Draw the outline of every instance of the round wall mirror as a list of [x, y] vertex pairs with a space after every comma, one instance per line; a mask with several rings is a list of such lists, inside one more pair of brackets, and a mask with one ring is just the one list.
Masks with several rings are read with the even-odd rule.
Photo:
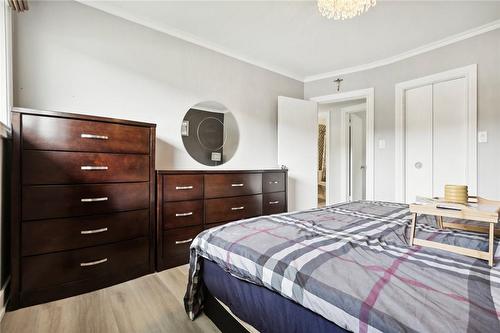
[[207, 101], [196, 104], [187, 111], [183, 119], [181, 127], [181, 134], [184, 146], [186, 150], [192, 158], [201, 163], [208, 166], [215, 166], [220, 165], [230, 160], [234, 155], [238, 146], [239, 138], [238, 126], [234, 117], [230, 111], [222, 104], [214, 101]]

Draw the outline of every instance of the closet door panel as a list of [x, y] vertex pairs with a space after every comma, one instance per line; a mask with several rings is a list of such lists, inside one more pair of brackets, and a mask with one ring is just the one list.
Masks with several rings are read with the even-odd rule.
[[467, 143], [468, 136], [467, 99], [467, 87], [465, 78], [457, 79], [438, 83], [433, 85], [433, 134], [434, 138], [433, 143], [433, 195], [441, 197], [444, 195], [444, 184], [460, 184], [467, 185], [467, 166], [468, 162]]
[[417, 196], [432, 196], [432, 148], [433, 144], [432, 135], [432, 108], [433, 106], [432, 85], [422, 87], [406, 90], [405, 96], [406, 110], [406, 155], [405, 159], [406, 167], [406, 202], [409, 203], [415, 202]]

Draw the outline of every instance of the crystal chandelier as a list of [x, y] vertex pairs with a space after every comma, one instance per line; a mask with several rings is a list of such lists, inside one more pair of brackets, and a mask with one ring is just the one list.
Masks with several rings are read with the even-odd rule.
[[376, 0], [318, 0], [317, 2], [319, 10], [322, 16], [326, 17], [330, 19], [341, 20], [348, 19], [361, 14], [366, 11], [371, 7], [376, 6]]

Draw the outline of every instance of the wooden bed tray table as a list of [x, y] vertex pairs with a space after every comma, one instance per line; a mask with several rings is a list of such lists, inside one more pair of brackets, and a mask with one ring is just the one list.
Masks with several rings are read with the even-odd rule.
[[[481, 198], [477, 198], [476, 202], [469, 203], [468, 205], [458, 204], [450, 204], [442, 202], [419, 204], [410, 204], [410, 211], [413, 215], [412, 219], [410, 241], [410, 246], [417, 245], [447, 251], [480, 259], [487, 260], [491, 268], [493, 265], [495, 228], [499, 220], [500, 208], [500, 202]], [[471, 231], [488, 233], [489, 239], [489, 247], [487, 252], [478, 250], [441, 243], [429, 240], [419, 239], [415, 237], [416, 231], [416, 223], [418, 214], [422, 214], [435, 216], [440, 228], [451, 228]], [[443, 217], [458, 219], [483, 222], [489, 225], [485, 227], [474, 225], [467, 225], [467, 221], [463, 221], [463, 223], [443, 222]]]

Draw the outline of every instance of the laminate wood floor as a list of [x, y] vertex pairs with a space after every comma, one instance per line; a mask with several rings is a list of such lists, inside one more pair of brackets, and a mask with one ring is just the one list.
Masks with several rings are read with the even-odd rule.
[[186, 286], [188, 266], [186, 265], [153, 274], [97, 291], [65, 299], [26, 308], [6, 313], [0, 325], [0, 333], [22, 333], [26, 332], [47, 333], [71, 333], [75, 332], [110, 333], [124, 333], [135, 332], [139, 333], [160, 332], [220, 332], [214, 324], [203, 314], [194, 321], [189, 320], [184, 310], [183, 303], [183, 298]]

